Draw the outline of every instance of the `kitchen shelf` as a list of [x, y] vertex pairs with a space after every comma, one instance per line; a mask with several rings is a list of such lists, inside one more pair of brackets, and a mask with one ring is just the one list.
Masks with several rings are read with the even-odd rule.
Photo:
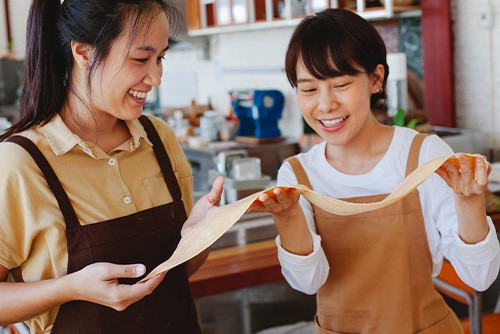
[[[283, 18], [277, 17], [270, 6], [268, 6], [267, 20], [256, 20], [250, 23], [216, 26], [209, 26], [199, 29], [189, 29], [188, 34], [191, 36], [205, 36], [228, 33], [279, 28], [293, 27], [298, 25], [305, 16], [299, 17], [291, 17], [291, 13], [288, 13], [288, 18]], [[397, 6], [393, 5], [391, 0], [386, 0], [386, 5], [384, 6], [365, 8], [363, 0], [358, 0], [357, 11], [354, 11], [366, 20], [371, 21], [394, 19], [408, 17], [420, 17], [422, 13], [419, 6]], [[331, 1], [330, 8], [336, 8], [335, 1]], [[202, 26], [207, 24], [206, 18], [201, 20]], [[204, 4], [199, 5], [204, 7]]]

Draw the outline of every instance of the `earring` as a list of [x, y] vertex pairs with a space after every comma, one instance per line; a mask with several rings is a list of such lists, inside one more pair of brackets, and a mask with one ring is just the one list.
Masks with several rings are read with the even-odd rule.
[[383, 92], [383, 88], [381, 87], [380, 87], [377, 92], [378, 93], [382, 93]]

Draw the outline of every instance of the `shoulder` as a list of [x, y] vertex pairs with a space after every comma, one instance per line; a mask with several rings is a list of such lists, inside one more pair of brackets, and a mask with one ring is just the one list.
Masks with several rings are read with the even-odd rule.
[[419, 163], [424, 163], [424, 162], [438, 158], [450, 156], [454, 153], [452, 148], [442, 139], [436, 135], [428, 135], [425, 139], [422, 145], [419, 158]]
[[23, 193], [28, 193], [37, 189], [40, 182], [44, 183], [44, 176], [31, 156], [24, 148], [16, 144], [8, 142], [0, 142], [0, 155], [5, 162], [0, 164], [0, 193], [18, 194], [12, 196], [19, 196]]
[[8, 175], [19, 174], [26, 170], [32, 169], [36, 164], [31, 156], [24, 148], [17, 144], [9, 142], [0, 142], [0, 155], [5, 162], [0, 164], [0, 177], [3, 178]]
[[298, 184], [297, 178], [289, 160], [295, 157], [301, 165], [308, 176], [310, 178], [312, 173], [314, 175], [321, 164], [321, 160], [324, 155], [325, 146], [325, 142], [322, 142], [313, 146], [310, 150], [304, 153], [300, 153], [286, 160], [281, 167], [278, 172], [278, 184], [285, 185], [294, 185]]
[[[453, 151], [447, 143], [442, 139], [438, 136], [434, 134], [430, 134], [425, 137], [422, 143], [419, 155], [419, 165], [433, 159], [448, 156], [454, 153]], [[415, 130], [407, 128], [401, 127], [396, 127], [397, 135], [398, 136], [397, 140], [409, 151], [411, 144], [415, 137], [419, 132]]]

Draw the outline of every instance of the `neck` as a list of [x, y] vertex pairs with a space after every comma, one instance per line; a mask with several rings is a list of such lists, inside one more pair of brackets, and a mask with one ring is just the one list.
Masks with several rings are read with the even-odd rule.
[[326, 144], [326, 157], [330, 164], [340, 171], [352, 174], [357, 174], [369, 172], [384, 155], [391, 143], [393, 134], [393, 127], [380, 124], [374, 117], [370, 115], [360, 131], [348, 142], [341, 145]]
[[[68, 97], [67, 102], [60, 114], [64, 122], [70, 130], [84, 141], [98, 146], [107, 153], [127, 140], [131, 135], [125, 123], [107, 112], [94, 108], [88, 99], [84, 104], [76, 95], [70, 93]], [[79, 94], [80, 97], [86, 96], [86, 94]]]

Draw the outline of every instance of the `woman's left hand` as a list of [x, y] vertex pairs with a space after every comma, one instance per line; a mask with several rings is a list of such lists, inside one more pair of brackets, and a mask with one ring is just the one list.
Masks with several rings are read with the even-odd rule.
[[449, 187], [453, 189], [456, 195], [460, 197], [470, 197], [476, 195], [483, 195], [486, 190], [488, 183], [488, 176], [491, 171], [491, 165], [484, 156], [475, 154], [473, 157], [469, 157], [462, 153], [456, 153], [455, 156], [457, 160], [448, 160], [435, 172], [442, 177]]
[[221, 199], [223, 189], [224, 181], [223, 177], [219, 176], [214, 182], [211, 191], [196, 202], [187, 220], [184, 224], [181, 231], [181, 236], [183, 236], [191, 229], [200, 221], [205, 217], [209, 210], [218, 205]]

